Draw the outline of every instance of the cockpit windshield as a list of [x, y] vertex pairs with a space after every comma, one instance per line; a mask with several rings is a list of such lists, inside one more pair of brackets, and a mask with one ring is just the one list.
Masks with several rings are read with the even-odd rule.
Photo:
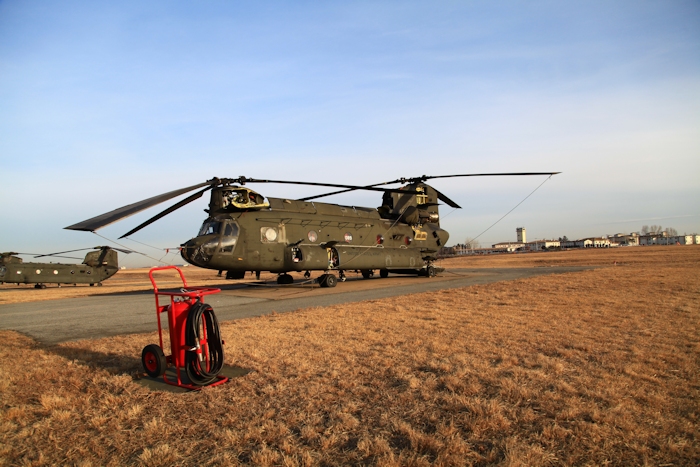
[[204, 222], [200, 230], [198, 235], [201, 236], [206, 235], [219, 234], [221, 229], [221, 222], [213, 219], [209, 219]]

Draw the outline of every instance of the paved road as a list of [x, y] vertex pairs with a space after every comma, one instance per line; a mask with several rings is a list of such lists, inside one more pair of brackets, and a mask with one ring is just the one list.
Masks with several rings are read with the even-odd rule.
[[[326, 306], [431, 291], [513, 280], [542, 275], [582, 271], [590, 267], [544, 267], [540, 268], [464, 269], [447, 270], [436, 278], [412, 277], [391, 277], [386, 279], [354, 280], [339, 284], [335, 289], [306, 288], [298, 284], [291, 286], [255, 286], [238, 284], [224, 287], [221, 293], [208, 296], [206, 300], [214, 309], [220, 322], [278, 312], [287, 312], [309, 307]], [[153, 293], [135, 293], [95, 296], [82, 298], [0, 305], [0, 329], [10, 329], [26, 334], [45, 344], [54, 344], [66, 341], [154, 331], [156, 327], [155, 307]]]

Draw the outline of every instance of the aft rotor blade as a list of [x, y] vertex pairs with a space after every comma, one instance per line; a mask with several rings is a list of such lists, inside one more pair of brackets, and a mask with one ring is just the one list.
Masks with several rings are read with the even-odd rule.
[[62, 255], [60, 254], [75, 252], [89, 250], [96, 249], [94, 248], [81, 248], [83, 249], [78, 249], [70, 250], [59, 252], [47, 254], [43, 254], [35, 256], [34, 257], [36, 258], [50, 256]]
[[168, 214], [186, 205], [195, 200], [200, 198], [204, 193], [212, 188], [211, 186], [199, 191], [175, 204], [151, 218], [146, 221], [128, 232], [120, 237], [120, 239], [128, 236], [138, 231], [163, 217]]
[[131, 250], [121, 249], [122, 248], [107, 247], [114, 250], [125, 254], [130, 254], [135, 252]]
[[114, 210], [67, 227], [65, 229], [84, 231], [94, 231], [146, 209], [188, 192], [208, 185], [211, 187], [218, 183], [218, 179], [216, 182], [210, 181], [155, 196]]
[[436, 193], [439, 199], [444, 202], [451, 207], [458, 209], [462, 208], [456, 203], [439, 191], [437, 190], [433, 187], [431, 187]]
[[429, 180], [432, 179], [461, 177], [474, 177], [497, 176], [524, 176], [547, 175], [555, 175], [562, 172], [517, 172], [515, 173], [487, 173], [465, 174], [458, 174], [444, 175], [430, 176], [424, 175], [419, 177], [398, 179], [392, 182], [387, 182], [388, 184], [395, 183], [411, 183]]
[[[376, 189], [376, 187], [398, 183], [415, 183], [438, 178], [467, 177], [490, 176], [516, 176], [539, 175], [554, 175], [561, 172], [524, 172], [522, 173], [493, 173], [471, 174], [457, 174], [451, 175], [429, 176], [424, 175], [419, 177], [409, 178], [401, 178], [391, 181], [383, 182], [363, 187], [361, 188], [366, 190], [389, 191], [400, 191], [407, 194], [407, 191], [395, 189]], [[301, 198], [300, 200], [305, 201], [348, 192], [353, 191], [358, 188], [349, 188], [347, 189]], [[443, 194], [438, 192], [441, 200], [452, 207], [460, 208], [456, 203]]]

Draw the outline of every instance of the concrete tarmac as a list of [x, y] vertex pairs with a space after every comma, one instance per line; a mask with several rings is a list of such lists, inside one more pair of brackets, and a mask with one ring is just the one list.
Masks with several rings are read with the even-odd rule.
[[[582, 271], [592, 267], [541, 267], [535, 268], [471, 269], [450, 269], [433, 278], [392, 276], [388, 278], [356, 279], [340, 282], [332, 290], [300, 282], [287, 286], [279, 286], [275, 284], [237, 284], [222, 287], [221, 293], [207, 296], [205, 301], [212, 306], [220, 322], [268, 314], [274, 312], [281, 313], [312, 307], [321, 307], [396, 296], [506, 281], [551, 274], [557, 274]], [[136, 292], [68, 299], [0, 305], [0, 329], [14, 330], [30, 336], [42, 343], [49, 345], [67, 341], [157, 331], [154, 296], [152, 292]], [[163, 297], [161, 304], [169, 303], [167, 297]]]

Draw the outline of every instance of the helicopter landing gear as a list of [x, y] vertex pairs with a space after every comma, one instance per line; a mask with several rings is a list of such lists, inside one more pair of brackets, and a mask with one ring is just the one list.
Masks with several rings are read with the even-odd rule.
[[387, 278], [389, 274], [389, 271], [386, 269], [381, 269], [380, 272], [380, 277], [383, 278]]
[[260, 280], [261, 271], [255, 271], [255, 274], [256, 280]]
[[308, 279], [312, 276], [311, 275], [310, 271], [306, 271], [304, 274], [304, 278], [307, 279]]
[[295, 281], [291, 275], [284, 273], [285, 274], [280, 274], [277, 279], [277, 283], [281, 285], [286, 285], [291, 284]]
[[435, 277], [436, 273], [435, 269], [432, 265], [428, 265], [426, 268], [426, 277], [430, 278]]
[[345, 282], [346, 280], [346, 276], [343, 270], [339, 271], [339, 279], [341, 282]]
[[369, 279], [370, 278], [374, 275], [374, 271], [372, 270], [361, 270], [362, 277], [365, 279]]
[[44, 284], [35, 284], [34, 287], [36, 289], [45, 289], [46, 287], [46, 285]]
[[337, 279], [335, 275], [328, 273], [321, 275], [318, 279], [318, 283], [319, 283], [321, 287], [335, 287], [337, 283]]

